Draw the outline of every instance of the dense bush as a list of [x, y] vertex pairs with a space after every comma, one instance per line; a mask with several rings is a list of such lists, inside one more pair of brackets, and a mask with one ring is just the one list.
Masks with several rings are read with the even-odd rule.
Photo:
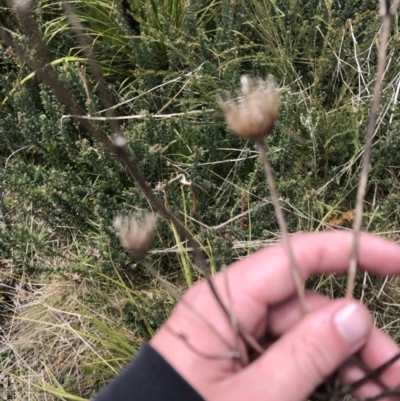
[[[118, 6], [108, 2], [88, 1], [77, 4], [77, 12], [94, 43], [94, 50], [108, 79], [108, 86], [114, 103], [127, 102], [116, 109], [119, 115], [144, 115], [143, 119], [131, 119], [122, 123], [130, 151], [153, 189], [182, 174], [194, 184], [190, 188], [175, 181], [159, 194], [186, 224], [203, 239], [220, 244], [224, 238], [229, 244], [267, 238], [278, 233], [271, 204], [256, 210], [244, 219], [235, 220], [221, 230], [205, 230], [261, 203], [269, 196], [253, 146], [237, 138], [226, 129], [214, 99], [225, 90], [234, 91], [242, 73], [261, 76], [272, 75], [281, 87], [280, 124], [268, 140], [268, 147], [291, 231], [321, 229], [325, 222], [353, 209], [376, 61], [376, 45], [374, 38], [380, 25], [375, 1], [344, 7], [319, 1], [277, 2], [240, 2], [222, 1], [218, 6], [208, 1], [192, 3], [180, 9], [142, 7], [139, 1], [129, 0]], [[64, 111], [51, 92], [34, 77], [19, 84], [30, 72], [15, 56], [14, 49], [2, 48], [0, 85], [4, 100], [0, 110], [0, 155], [3, 161], [2, 196], [3, 234], [0, 241], [3, 256], [21, 267], [44, 268], [36, 257], [43, 252], [58, 253], [61, 248], [49, 246], [48, 239], [56, 235], [67, 243], [74, 228], [81, 239], [100, 252], [102, 259], [91, 261], [106, 270], [110, 259], [123, 266], [131, 262], [120, 250], [112, 230], [112, 221], [117, 213], [150, 208], [116, 159], [94, 143], [72, 118], [61, 119]], [[378, 128], [368, 200], [376, 202], [365, 210], [374, 230], [387, 230], [385, 221], [397, 208], [397, 152], [395, 95], [397, 80], [394, 62], [388, 68], [382, 109], [385, 113]], [[74, 63], [63, 57], [82, 57], [58, 2], [37, 2], [35, 14], [48, 47], [60, 62], [54, 67], [80, 105], [92, 115], [103, 108], [88, 70], [84, 79]], [[167, 223], [162, 222], [155, 247], [170, 247], [176, 242]], [[187, 113], [204, 110], [198, 114], [187, 114], [165, 119], [153, 118], [155, 114]], [[36, 233], [25, 224], [33, 216], [40, 226]], [[220, 262], [228, 262], [235, 257], [228, 246]], [[165, 256], [163, 266], [174, 266], [174, 256]], [[2, 22], [15, 30], [15, 19], [11, 16]], [[390, 59], [397, 58], [394, 35]], [[112, 135], [105, 121], [97, 125]], [[398, 218], [391, 218], [393, 227]], [[33, 252], [26, 252], [28, 243]]]

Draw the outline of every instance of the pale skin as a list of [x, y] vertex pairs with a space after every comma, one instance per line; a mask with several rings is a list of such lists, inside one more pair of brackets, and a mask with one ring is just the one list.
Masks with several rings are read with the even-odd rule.
[[[180, 302], [166, 323], [152, 339], [151, 344], [190, 385], [207, 401], [304, 401], [323, 380], [356, 353], [366, 368], [373, 369], [382, 364], [400, 351], [399, 347], [386, 335], [374, 327], [371, 315], [365, 307], [355, 300], [341, 299], [331, 300], [314, 293], [307, 293], [308, 314], [304, 315], [296, 298], [296, 293], [285, 248], [281, 243], [258, 252], [232, 265], [224, 272], [217, 274], [213, 280], [220, 296], [229, 309], [233, 309], [238, 322], [257, 339], [262, 339], [267, 334], [278, 339], [254, 362], [242, 364], [230, 354], [232, 349], [226, 343], [237, 344], [237, 336], [218, 305], [205, 281], [195, 284], [184, 296], [185, 300], [208, 320], [226, 341], [224, 341], [185, 305]], [[351, 251], [352, 234], [340, 231], [315, 234], [299, 234], [291, 238], [295, 256], [303, 280], [315, 273], [342, 272], [347, 269]], [[362, 233], [360, 245], [359, 267], [363, 270], [384, 275], [400, 274], [400, 246], [375, 236]], [[396, 362], [379, 377], [386, 386], [393, 387], [400, 384], [400, 362]], [[383, 389], [376, 383], [367, 383], [355, 394], [360, 397], [369, 397], [377, 394]], [[345, 369], [343, 380], [350, 381], [363, 377], [360, 369], [353, 365]], [[207, 358], [193, 351], [176, 333], [184, 335], [190, 345], [211, 358]], [[247, 347], [239, 340], [242, 358], [247, 359]]]

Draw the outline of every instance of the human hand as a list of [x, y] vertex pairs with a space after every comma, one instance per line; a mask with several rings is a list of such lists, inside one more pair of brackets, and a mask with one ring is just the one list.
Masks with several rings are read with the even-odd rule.
[[[257, 339], [265, 338], [266, 334], [277, 338], [258, 359], [244, 366], [230, 356], [231, 348], [220, 337], [225, 339], [234, 346], [238, 339], [228, 320], [217, 303], [205, 281], [197, 283], [184, 296], [184, 302], [179, 303], [166, 323], [152, 339], [151, 344], [188, 383], [207, 401], [233, 401], [246, 399], [252, 401], [301, 401], [307, 398], [320, 383], [346, 361], [356, 352], [367, 367], [372, 370], [398, 353], [400, 349], [391, 339], [373, 326], [372, 318], [366, 308], [354, 300], [343, 299], [331, 300], [314, 293], [307, 293], [308, 314], [303, 315], [295, 293], [295, 288], [287, 255], [283, 243], [257, 252], [236, 263], [213, 278], [214, 285], [227, 308], [233, 311], [240, 325]], [[301, 234], [291, 237], [291, 241], [302, 279], [306, 280], [311, 274], [346, 271], [350, 257], [353, 235], [349, 232], [328, 232], [316, 234]], [[400, 273], [400, 247], [394, 243], [363, 233], [360, 238], [359, 267], [370, 272], [387, 275]], [[395, 362], [380, 377], [382, 383], [389, 387], [400, 385], [400, 362]], [[366, 398], [380, 393], [382, 389], [376, 383], [367, 383], [356, 394]], [[362, 372], [354, 366], [346, 370], [346, 380], [356, 380], [363, 376]], [[207, 319], [220, 336], [191, 311], [187, 304]], [[247, 355], [245, 344], [239, 340], [238, 346], [242, 353]], [[173, 332], [185, 337], [185, 341]]]

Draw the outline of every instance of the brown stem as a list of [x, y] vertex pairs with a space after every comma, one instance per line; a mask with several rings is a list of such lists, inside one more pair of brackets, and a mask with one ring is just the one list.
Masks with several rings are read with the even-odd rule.
[[[104, 132], [98, 129], [88, 120], [79, 120], [81, 127], [107, 149], [116, 155], [119, 160], [134, 179], [144, 195], [158, 210], [161, 214], [172, 222], [181, 236], [186, 239], [192, 248], [197, 262], [201, 271], [204, 276], [213, 295], [230, 323], [230, 312], [224, 304], [213, 283], [200, 245], [191, 233], [153, 193], [134, 162], [125, 150], [125, 141], [118, 127], [112, 126], [116, 138], [113, 142]], [[85, 114], [70, 95], [64, 85], [58, 78], [50, 64], [50, 58], [43, 42], [36, 24], [33, 18], [29, 2], [23, 7], [15, 6], [21, 26], [26, 30], [30, 46], [35, 49], [38, 61], [26, 55], [20, 47], [14, 43], [10, 34], [4, 30], [0, 28], [0, 36], [6, 44], [16, 49], [18, 56], [34, 70], [38, 76], [54, 93], [59, 101], [71, 115], [81, 115]], [[263, 349], [258, 343], [242, 326], [238, 324], [238, 329], [243, 341], [259, 353], [263, 353]], [[91, 65], [95, 67], [95, 75], [100, 74], [97, 64], [92, 54], [89, 54]], [[74, 27], [81, 36], [85, 35], [80, 29], [76, 23]], [[102, 92], [102, 96], [109, 98], [104, 86]], [[69, 17], [73, 19], [73, 12]]]
[[218, 331], [215, 327], [206, 317], [183, 298], [175, 286], [174, 286], [166, 280], [162, 278], [155, 268], [151, 264], [149, 260], [144, 257], [140, 262], [161, 285], [166, 289], [169, 294], [187, 308], [200, 320], [208, 327], [208, 329], [214, 333], [216, 337], [220, 339], [227, 347], [230, 351], [230, 355], [240, 355], [238, 343], [235, 347], [223, 336]]
[[148, 259], [144, 258], [139, 262], [149, 271], [149, 272], [174, 299], [178, 301], [181, 299], [181, 295], [177, 288], [163, 278], [161, 276], [157, 271], [151, 264]]
[[235, 350], [231, 350], [227, 353], [223, 355], [213, 355], [207, 354], [195, 348], [189, 341], [185, 334], [176, 332], [167, 322], [163, 325], [171, 335], [178, 338], [183, 341], [186, 346], [193, 352], [199, 356], [205, 359], [216, 360], [220, 360], [235, 359], [239, 358], [239, 353]]
[[[375, 401], [379, 400], [383, 398], [390, 397], [391, 400], [400, 399], [400, 386], [397, 386], [397, 387], [390, 389], [382, 391], [381, 393], [375, 396], [361, 399], [356, 399], [356, 401]], [[397, 396], [396, 397], [396, 398], [393, 397]]]
[[348, 275], [346, 293], [346, 298], [352, 298], [354, 290], [357, 270], [357, 261], [359, 249], [360, 233], [362, 221], [363, 206], [368, 177], [368, 172], [371, 160], [372, 142], [378, 116], [378, 109], [381, 95], [382, 85], [386, 62], [387, 48], [390, 36], [390, 32], [393, 16], [396, 10], [390, 8], [390, 2], [387, 0], [380, 0], [380, 6], [383, 22], [382, 22], [378, 61], [378, 65], [377, 74], [374, 87], [374, 93], [371, 107], [368, 127], [366, 135], [366, 142], [357, 194], [355, 218], [353, 224], [354, 235], [348, 271]]
[[363, 378], [355, 382], [349, 384], [342, 387], [338, 393], [338, 395], [345, 395], [349, 393], [353, 392], [372, 379], [376, 378], [387, 369], [395, 362], [400, 359], [400, 352], [393, 357], [372, 371], [367, 373]]
[[93, 75], [97, 83], [99, 95], [101, 101], [104, 109], [106, 109], [106, 117], [109, 117], [108, 121], [115, 135], [122, 136], [119, 124], [117, 120], [113, 119], [115, 116], [115, 112], [112, 106], [113, 105], [108, 92], [104, 80], [97, 62], [92, 52], [93, 46], [91, 46], [83, 28], [75, 11], [66, 0], [62, 0], [62, 4], [66, 11], [68, 19], [72, 27], [76, 34], [76, 38], [82, 48], [84, 54], [87, 59]]
[[267, 180], [268, 185], [275, 210], [275, 212], [279, 227], [283, 237], [283, 241], [285, 245], [290, 263], [292, 275], [295, 285], [297, 294], [300, 302], [303, 313], [307, 313], [307, 308], [303, 283], [299, 271], [292, 247], [290, 241], [288, 230], [281, 206], [279, 200], [271, 165], [270, 165], [263, 140], [262, 139], [256, 142]]

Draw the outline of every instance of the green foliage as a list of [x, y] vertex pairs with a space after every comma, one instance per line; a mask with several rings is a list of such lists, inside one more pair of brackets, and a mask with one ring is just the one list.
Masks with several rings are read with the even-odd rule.
[[[148, 205], [113, 156], [104, 151], [81, 131], [76, 123], [68, 119], [61, 119], [63, 111], [52, 94], [35, 80], [30, 80], [18, 89], [5, 103], [1, 110], [1, 131], [5, 137], [2, 153], [4, 160], [15, 152], [24, 156], [8, 158], [5, 176], [8, 195], [5, 199], [5, 216], [13, 216], [6, 221], [7, 234], [3, 239], [3, 247], [7, 257], [12, 257], [17, 265], [24, 266], [35, 264], [31, 253], [27, 254], [19, 244], [31, 241], [31, 234], [22, 228], [27, 216], [32, 215], [49, 225], [51, 231], [68, 237], [69, 232], [62, 227], [79, 227], [82, 237], [93, 236], [93, 221], [98, 224], [100, 231], [112, 234], [93, 244], [107, 260], [112, 259], [124, 265], [129, 263], [129, 259], [121, 253], [111, 230], [113, 217], [119, 212], [147, 208]], [[210, 194], [205, 186], [211, 186], [215, 178], [198, 164], [210, 159], [216, 159], [217, 150], [215, 143], [238, 146], [240, 141], [233, 137], [226, 142], [227, 135], [221, 117], [213, 132], [209, 132], [208, 125], [214, 122], [216, 114], [197, 117], [184, 116], [172, 120], [158, 121], [149, 116], [140, 122], [134, 120], [123, 125], [133, 157], [139, 161], [139, 166], [153, 187], [160, 181], [166, 181], [183, 172], [195, 183], [195, 189], [185, 201], [189, 210], [193, 206], [195, 215], [206, 215], [208, 224], [213, 224], [216, 220], [209, 202]], [[179, 79], [163, 89], [142, 97], [121, 109], [121, 113], [137, 112], [152, 113], [184, 112], [208, 105], [200, 91], [215, 103], [215, 95], [219, 90], [219, 80], [215, 80], [216, 66], [204, 67], [204, 78], [185, 76], [191, 65], [197, 66], [204, 62], [189, 42], [182, 42], [180, 46], [182, 54], [188, 54], [192, 60], [186, 65], [187, 59], [180, 61], [180, 72], [173, 68], [164, 78]], [[85, 93], [83, 80], [74, 64], [65, 63], [56, 67], [59, 74], [76, 100], [91, 113], [100, 108], [94, 90], [95, 84], [88, 79], [90, 94]], [[148, 84], [159, 84], [161, 76], [152, 69], [136, 78], [134, 93], [142, 93], [150, 89]], [[9, 56], [10, 74], [4, 81], [4, 93], [10, 93], [20, 77]], [[175, 210], [182, 210], [182, 201], [175, 196], [180, 184], [171, 186], [167, 196], [170, 206]], [[56, 15], [55, 3], [47, 3], [43, 8], [37, 7], [36, 14]], [[166, 228], [160, 227], [164, 247], [175, 238], [165, 236]], [[48, 35], [48, 25], [54, 26], [60, 22], [58, 17], [44, 23], [44, 32]], [[218, 168], [218, 175], [223, 178], [231, 167]], [[193, 30], [193, 26], [182, 24], [181, 30]], [[147, 46], [147, 35], [140, 39], [142, 46]], [[51, 35], [50, 48], [57, 36]], [[110, 87], [113, 95], [118, 96], [114, 87]], [[197, 126], [196, 132], [192, 130], [194, 120]], [[223, 218], [227, 213], [221, 213], [217, 219]], [[55, 49], [63, 48], [55, 42]], [[26, 203], [18, 201], [22, 195]], [[186, 166], [176, 166], [176, 161]], [[113, 32], [112, 37], [118, 36], [118, 32]], [[110, 255], [110, 247], [116, 250]], [[84, 5], [92, 6], [92, 1]], [[199, 173], [203, 169], [207, 174]], [[99, 29], [95, 24], [93, 30]]]
[[[224, 88], [233, 91], [242, 73], [263, 75], [272, 74], [283, 86], [281, 93], [281, 125], [267, 141], [281, 196], [287, 201], [290, 231], [321, 229], [320, 222], [352, 209], [369, 103], [376, 51], [374, 37], [379, 25], [374, 2], [357, 11], [337, 8], [332, 3], [317, 1], [287, 2], [242, 2], [232, 6], [230, 1], [197, 3], [189, 6], [173, 1], [160, 8], [155, 2], [143, 6], [139, 1], [128, 1], [117, 7], [113, 2], [92, 1], [71, 2], [94, 44], [94, 51], [103, 69], [107, 66], [111, 96], [120, 105], [117, 110], [120, 115], [143, 114], [145, 118], [129, 120], [121, 125], [128, 140], [128, 148], [152, 187], [169, 182], [180, 174], [193, 183], [191, 189], [183, 187], [177, 180], [168, 185], [165, 193], [160, 193], [173, 211], [211, 244], [224, 236], [236, 242], [263, 238], [265, 230], [277, 231], [275, 218], [271, 207], [257, 209], [251, 216], [251, 230], [243, 227], [238, 219], [228, 226], [225, 233], [212, 231], [204, 236], [195, 220], [211, 228], [260, 203], [269, 196], [259, 163], [255, 162], [253, 148], [227, 131], [219, 112], [183, 115], [163, 120], [152, 118], [156, 114], [183, 113], [217, 107], [214, 99]], [[3, 68], [7, 74], [0, 78], [3, 93], [15, 92], [0, 108], [1, 154], [5, 165], [2, 204], [6, 230], [2, 245], [6, 256], [14, 258], [15, 264], [37, 268], [31, 253], [20, 243], [35, 243], [34, 253], [49, 252], [45, 238], [39, 247], [30, 230], [22, 229], [32, 215], [65, 240], [70, 236], [70, 227], [79, 227], [80, 234], [104, 256], [103, 263], [92, 260], [104, 270], [110, 259], [124, 267], [132, 261], [121, 253], [111, 227], [114, 216], [119, 212], [146, 209], [150, 207], [115, 158], [103, 150], [86, 135], [71, 118], [62, 119], [63, 110], [49, 91], [33, 78], [18, 87], [17, 82], [29, 72], [17, 62], [15, 56], [4, 51]], [[43, 1], [37, 4], [35, 12], [47, 44], [55, 56], [63, 56], [62, 51], [73, 42], [67, 20], [58, 2]], [[75, 99], [92, 115], [102, 108], [89, 74], [84, 78], [73, 63], [65, 62], [54, 67]], [[394, 113], [390, 125], [384, 120], [378, 130], [376, 154], [385, 154], [385, 163], [378, 163], [372, 174], [387, 195], [395, 192], [383, 177], [386, 164], [397, 165], [397, 139], [390, 133], [390, 141], [383, 139], [387, 133], [394, 132]], [[173, 246], [177, 241], [167, 224], [159, 225], [159, 247]], [[395, 81], [384, 96], [385, 108], [392, 100]], [[177, 264], [178, 260], [169, 255], [159, 268]], [[81, 49], [76, 44], [70, 48], [69, 55], [80, 56]], [[389, 65], [387, 80], [395, 77], [394, 65]], [[98, 126], [109, 132], [108, 124], [101, 122]]]
[[167, 301], [167, 303], [164, 294], [160, 293], [155, 295], [151, 294], [151, 299], [146, 302], [137, 303], [126, 303], [121, 311], [121, 322], [123, 326], [133, 331], [134, 335], [140, 338], [142, 338], [148, 341], [152, 338], [157, 329], [164, 323], [172, 309], [173, 304]]

